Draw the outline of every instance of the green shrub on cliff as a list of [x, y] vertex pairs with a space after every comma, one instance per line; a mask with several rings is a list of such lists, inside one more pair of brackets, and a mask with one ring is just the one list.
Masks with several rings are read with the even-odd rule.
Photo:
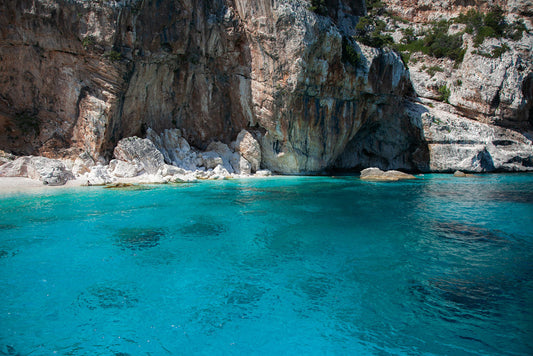
[[379, 19], [371, 16], [367, 16], [361, 18], [355, 28], [356, 32], [355, 39], [360, 42], [368, 46], [377, 48], [381, 48], [385, 46], [390, 46], [394, 44], [392, 36], [386, 33], [386, 23]]
[[448, 34], [449, 24], [447, 21], [441, 21], [432, 25], [434, 26], [426, 32], [420, 35], [420, 37], [415, 36], [414, 31], [410, 29], [404, 31], [404, 37], [401, 43], [395, 45], [394, 48], [401, 52], [406, 52], [410, 53], [415, 52], [420, 52], [438, 58], [443, 58], [445, 57], [454, 60], [457, 64], [462, 62], [464, 55], [466, 51], [463, 47], [462, 33], [459, 33], [451, 35]]
[[449, 101], [448, 101], [451, 94], [451, 92], [449, 88], [445, 85], [443, 85], [438, 88], [439, 96], [439, 100], [446, 103], [449, 103]]
[[474, 35], [474, 44], [476, 47], [483, 43], [485, 39], [490, 37], [495, 38], [507, 38], [516, 41], [520, 40], [527, 29], [522, 21], [516, 21], [512, 23], [508, 23], [505, 19], [503, 10], [499, 7], [495, 6], [488, 13], [484, 14], [473, 9], [464, 14], [461, 14], [453, 20], [457, 23], [461, 23], [466, 25], [465, 33], [466, 32]]
[[451, 35], [448, 34], [449, 27], [449, 23], [445, 21], [441, 21], [435, 25], [426, 35], [423, 39], [423, 45], [426, 53], [437, 58], [442, 58], [446, 57], [451, 59], [458, 63], [462, 62], [466, 50], [462, 47], [463, 45], [462, 33], [459, 33]]
[[82, 39], [82, 46], [87, 49], [89, 47], [95, 44], [96, 42], [95, 36], [89, 35]]
[[342, 43], [342, 61], [345, 63], [349, 63], [356, 68], [360, 66], [362, 62], [361, 56], [346, 37], [343, 36]]
[[122, 55], [121, 53], [114, 50], [112, 50], [104, 54], [104, 57], [112, 61], [119, 61], [122, 59]]
[[506, 52], [511, 48], [505, 44], [500, 45], [502, 46], [497, 46], [493, 47], [492, 51], [489, 53], [481, 51], [475, 51], [472, 53], [488, 58], [497, 58], [501, 57], [502, 54]]
[[327, 15], [328, 11], [328, 9], [325, 0], [311, 0], [311, 5], [309, 6], [309, 10], [314, 12], [320, 15], [324, 15], [323, 16]]

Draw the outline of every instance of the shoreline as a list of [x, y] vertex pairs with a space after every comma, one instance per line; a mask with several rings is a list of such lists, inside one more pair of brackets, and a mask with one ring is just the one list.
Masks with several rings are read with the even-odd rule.
[[[70, 188], [84, 187], [111, 186], [115, 184], [139, 185], [162, 184], [174, 184], [171, 182], [153, 181], [144, 176], [137, 176], [139, 177], [117, 179], [113, 182], [108, 184], [101, 184], [87, 185], [87, 181], [83, 179], [77, 179], [69, 180], [63, 185], [52, 186], [43, 184], [43, 181], [24, 177], [0, 177], [0, 194], [24, 193], [31, 192], [35, 193]], [[492, 172], [488, 173], [467, 174], [466, 177], [475, 177], [484, 174], [509, 174], [513, 175], [518, 174], [531, 174], [532, 172]], [[241, 178], [246, 179], [252, 178], [253, 179], [281, 177], [286, 177], [286, 175], [256, 176], [252, 175], [251, 176], [220, 179], [218, 180], [237, 179]], [[422, 174], [446, 174], [454, 178], [454, 173], [448, 172], [438, 172], [436, 173], [428, 173]], [[218, 179], [206, 179], [207, 181], [211, 180], [215, 181]], [[322, 178], [325, 175], [315, 175]], [[337, 177], [340, 175], [331, 175], [331, 177]], [[200, 182], [205, 180], [200, 179], [195, 182]], [[311, 178], [314, 175], [306, 175]], [[462, 176], [455, 176], [457, 178], [462, 178]]]
[[[117, 184], [134, 185], [181, 184], [158, 180], [152, 180], [145, 176], [141, 175], [141, 176], [129, 178], [121, 178], [117, 179], [111, 183], [105, 184], [93, 184], [87, 185], [88, 181], [84, 179], [77, 179], [69, 180], [63, 185], [57, 185], [53, 186], [43, 184], [42, 180], [33, 179], [25, 177], [0, 177], [0, 195], [5, 194], [33, 192], [34, 193], [80, 187], [99, 187], [112, 186]], [[252, 175], [250, 176], [235, 178], [228, 177], [225, 179], [206, 179], [207, 181], [212, 180], [212, 181], [245, 178], [245, 179], [250, 178], [254, 179], [276, 177], [278, 175], [264, 176], [256, 176]], [[204, 181], [200, 179], [189, 183], [194, 183]]]
[[59, 186], [52, 186], [44, 185], [42, 181], [24, 177], [0, 177], [0, 194], [13, 193], [36, 192], [43, 190], [47, 190], [67, 188], [78, 187], [83, 186], [83, 181], [78, 179], [74, 180], [69, 180], [66, 184]]

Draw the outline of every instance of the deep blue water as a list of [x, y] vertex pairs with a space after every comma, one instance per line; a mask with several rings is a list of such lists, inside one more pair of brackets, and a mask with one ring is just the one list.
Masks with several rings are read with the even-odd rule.
[[476, 178], [455, 178], [449, 175], [427, 175], [416, 181], [389, 183], [368, 183], [353, 177], [288, 177], [146, 187], [142, 190], [111, 190], [98, 187], [47, 190], [39, 194], [0, 195], [0, 354], [41, 355], [214, 355], [385, 354], [428, 355], [533, 355], [533, 175], [510, 175], [481, 175]]

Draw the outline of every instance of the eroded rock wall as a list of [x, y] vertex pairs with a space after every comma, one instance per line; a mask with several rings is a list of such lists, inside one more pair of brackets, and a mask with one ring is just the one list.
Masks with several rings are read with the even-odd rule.
[[[19, 155], [38, 154], [50, 157], [88, 157], [95, 162], [108, 162], [119, 139], [132, 136], [145, 137], [149, 128], [160, 134], [166, 129], [179, 129], [184, 139], [197, 149], [205, 151], [213, 141], [230, 144], [244, 128], [261, 144], [261, 166], [280, 173], [313, 173], [329, 168], [358, 169], [376, 165], [383, 169], [435, 170], [435, 152], [427, 138], [429, 127], [413, 119], [412, 102], [418, 95], [423, 100], [417, 104], [429, 109], [438, 98], [438, 88], [443, 85], [450, 87], [449, 104], [442, 109], [458, 118], [465, 117], [489, 125], [503, 126], [522, 133], [530, 129], [533, 88], [530, 33], [518, 42], [509, 43], [510, 50], [500, 57], [488, 60], [470, 48], [459, 66], [446, 59], [435, 60], [422, 56], [407, 69], [395, 51], [368, 47], [354, 41], [355, 25], [366, 12], [364, 0], [326, 0], [322, 7], [313, 11], [308, 0], [163, 0], [86, 1], [82, 0], [22, 0], [0, 2], [0, 148]], [[474, 6], [482, 10], [496, 4], [503, 6], [509, 16], [527, 16], [531, 6], [521, 1], [490, 3], [481, 1], [422, 3], [394, 1], [387, 3], [388, 10], [401, 16], [415, 18], [419, 27], [440, 16], [448, 19]], [[528, 162], [527, 134], [519, 158], [508, 158]], [[438, 65], [444, 69], [429, 77], [423, 66]], [[489, 39], [477, 51], [496, 46]], [[465, 35], [465, 44], [473, 40]]]
[[363, 1], [327, 1], [327, 13], [319, 15], [310, 10], [308, 1], [227, 0], [181, 1], [128, 1], [104, 3], [93, 1], [25, 1], [4, 5], [2, 48], [2, 85], [0, 89], [2, 124], [7, 134], [2, 136], [2, 145], [19, 154], [37, 153], [52, 156], [74, 156], [86, 151], [95, 159], [107, 159], [120, 138], [136, 135], [143, 136], [149, 127], [159, 132], [168, 128], [180, 128], [184, 137], [192, 144], [204, 150], [211, 141], [231, 142], [243, 128], [249, 128], [262, 144], [262, 165], [281, 173], [305, 173], [319, 171], [332, 164], [366, 119], [392, 102], [388, 97], [402, 97], [410, 88], [408, 75], [394, 54], [367, 50], [364, 56], [355, 44], [354, 51], [360, 53], [360, 62], [349, 64], [343, 56], [347, 33], [364, 11]]
[[18, 154], [38, 154], [68, 156], [87, 151], [94, 157], [108, 158], [119, 138], [144, 134], [148, 126], [158, 130], [180, 126], [190, 142], [204, 148], [212, 140], [231, 141], [251, 119], [250, 63], [245, 36], [233, 11], [224, 0], [188, 1], [125, 1], [117, 2], [42, 0], [40, 1], [2, 2], [0, 56], [0, 122], [3, 132], [0, 144]]
[[329, 166], [344, 150], [346, 145], [370, 115], [379, 111], [378, 106], [390, 104], [390, 97], [401, 96], [409, 91], [408, 75], [398, 58], [392, 54], [367, 49], [365, 55], [361, 54], [361, 62], [356, 65], [350, 64], [343, 60], [343, 49], [346, 45], [342, 30], [330, 17], [317, 15], [309, 11], [306, 1], [281, 2], [259, 1], [254, 2], [236, 1], [237, 8], [244, 21], [250, 44], [252, 63], [252, 90], [255, 122], [264, 132], [261, 138], [264, 165], [274, 171], [286, 173], [317, 172]]
[[[372, 166], [388, 169], [400, 169], [420, 171], [452, 171], [458, 169], [469, 171], [531, 171], [533, 119], [532, 111], [533, 103], [533, 25], [530, 18], [531, 4], [518, 1], [455, 1], [417, 2], [401, 0], [382, 3], [383, 7], [373, 13], [385, 26], [379, 36], [391, 36], [396, 47], [401, 49], [411, 36], [422, 38], [430, 33], [440, 37], [438, 56], [421, 53], [422, 48], [408, 47], [404, 54], [417, 99], [404, 101], [392, 115], [371, 117], [361, 128], [335, 163], [336, 168], [358, 170]], [[466, 19], [491, 12], [493, 19], [500, 19], [498, 25], [503, 33], [491, 33], [491, 28], [485, 28], [486, 38], [476, 37], [479, 27], [468, 32], [465, 23], [456, 20], [460, 14], [464, 15], [469, 11], [475, 12]], [[459, 36], [464, 54], [454, 61], [446, 56], [452, 45], [448, 36]], [[445, 25], [438, 25], [436, 21], [445, 21]], [[483, 157], [482, 161], [488, 164], [480, 164], [478, 157]]]

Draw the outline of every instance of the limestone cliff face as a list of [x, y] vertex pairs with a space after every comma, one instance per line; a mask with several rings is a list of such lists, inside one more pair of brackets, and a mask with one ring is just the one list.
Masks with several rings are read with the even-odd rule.
[[[198, 149], [205, 150], [211, 142], [220, 141], [229, 144], [245, 128], [261, 143], [261, 166], [282, 173], [313, 173], [327, 168], [358, 169], [376, 165], [382, 168], [401, 168], [409, 170], [442, 170], [432, 163], [436, 152], [427, 139], [427, 128], [410, 103], [419, 95], [428, 110], [439, 84], [462, 80], [463, 87], [452, 89], [446, 111], [491, 125], [501, 125], [521, 131], [530, 130], [533, 81], [531, 71], [531, 36], [512, 46], [512, 51], [488, 64], [470, 49], [460, 68], [441, 60], [446, 70], [434, 78], [427, 78], [422, 68], [423, 60], [407, 69], [395, 51], [368, 47], [353, 40], [355, 25], [366, 12], [364, 0], [326, 0], [323, 7], [313, 12], [308, 0], [131, 0], [109, 1], [65, 0], [0, 1], [0, 148], [21, 155], [33, 154], [74, 159], [80, 155], [89, 156], [95, 161], [109, 161], [119, 139], [136, 135], [144, 138], [149, 127], [156, 132], [179, 127], [182, 137]], [[390, 1], [390, 11], [405, 14], [408, 9], [421, 25], [439, 14], [452, 17], [470, 5], [486, 6], [484, 1], [462, 2], [450, 7], [447, 2], [427, 6], [419, 2], [415, 5], [405, 1]], [[526, 16], [531, 10], [527, 2], [500, 2], [511, 13]], [[528, 162], [527, 138], [521, 147], [521, 162]]]
[[148, 126], [158, 131], [178, 126], [189, 143], [204, 149], [210, 141], [220, 140], [229, 144], [242, 128], [251, 127], [261, 140], [265, 167], [284, 173], [316, 172], [329, 166], [370, 115], [383, 112], [383, 106], [391, 105], [390, 97], [401, 97], [410, 90], [408, 75], [395, 54], [368, 50], [359, 65], [347, 64], [343, 57], [347, 40], [342, 36], [364, 11], [363, 3], [332, 1], [328, 8], [328, 16], [320, 16], [310, 11], [308, 1], [258, 1], [240, 0], [100, 2], [98, 1], [26, 1], [3, 3], [2, 65], [1, 108], [4, 130], [1, 145], [19, 154], [37, 153], [53, 156], [71, 156], [86, 151], [93, 157], [108, 157], [119, 138], [143, 134]]
[[342, 29], [330, 17], [317, 15], [309, 11], [307, 1], [284, 2], [256, 1], [236, 1], [237, 9], [243, 21], [250, 45], [252, 74], [253, 124], [261, 128], [261, 139], [264, 165], [275, 171], [287, 173], [314, 172], [319, 171], [331, 165], [366, 120], [373, 115], [381, 115], [399, 98], [409, 93], [410, 87], [408, 74], [398, 57], [391, 52], [362, 49], [361, 62], [357, 64], [349, 64], [343, 58], [343, 46], [347, 46]]
[[4, 2], [2, 6], [2, 58], [0, 98], [4, 129], [9, 133], [2, 137], [2, 143], [17, 153], [37, 153], [53, 155], [69, 155], [87, 151], [94, 156], [108, 156], [119, 138], [143, 134], [148, 126], [158, 130], [179, 126], [192, 143], [203, 147], [211, 140], [231, 140], [248, 124], [251, 108], [249, 56], [246, 47], [246, 39], [237, 19], [224, 1], [113, 1], [36, 1]]
[[[533, 38], [530, 17], [532, 9], [530, 2], [512, 1], [426, 1], [392, 0], [381, 11], [387, 14], [379, 17], [387, 24], [384, 33], [392, 36], [397, 44], [404, 43], [408, 33], [421, 36], [435, 28], [435, 21], [448, 20], [446, 34], [459, 36], [464, 53], [460, 60], [455, 61], [443, 56], [437, 57], [414, 51], [407, 63], [417, 99], [405, 101], [401, 109], [386, 120], [375, 116], [364, 125], [340, 156], [335, 164], [338, 168], [362, 168], [376, 166], [386, 169], [399, 169], [430, 171], [451, 171], [458, 169], [477, 172], [482, 171], [529, 171], [533, 169], [531, 162], [533, 155], [532, 138], [533, 118], [532, 112], [533, 98]], [[507, 24], [524, 24], [522, 36], [490, 35], [483, 40], [475, 39], [475, 33], [467, 33], [465, 25], [453, 19], [470, 10], [489, 12], [497, 5], [502, 9], [502, 17]], [[438, 45], [442, 50], [451, 44], [444, 40]], [[415, 21], [396, 21], [395, 16]], [[479, 164], [479, 157], [484, 157], [485, 164]], [[513, 32], [510, 25], [505, 31]]]

